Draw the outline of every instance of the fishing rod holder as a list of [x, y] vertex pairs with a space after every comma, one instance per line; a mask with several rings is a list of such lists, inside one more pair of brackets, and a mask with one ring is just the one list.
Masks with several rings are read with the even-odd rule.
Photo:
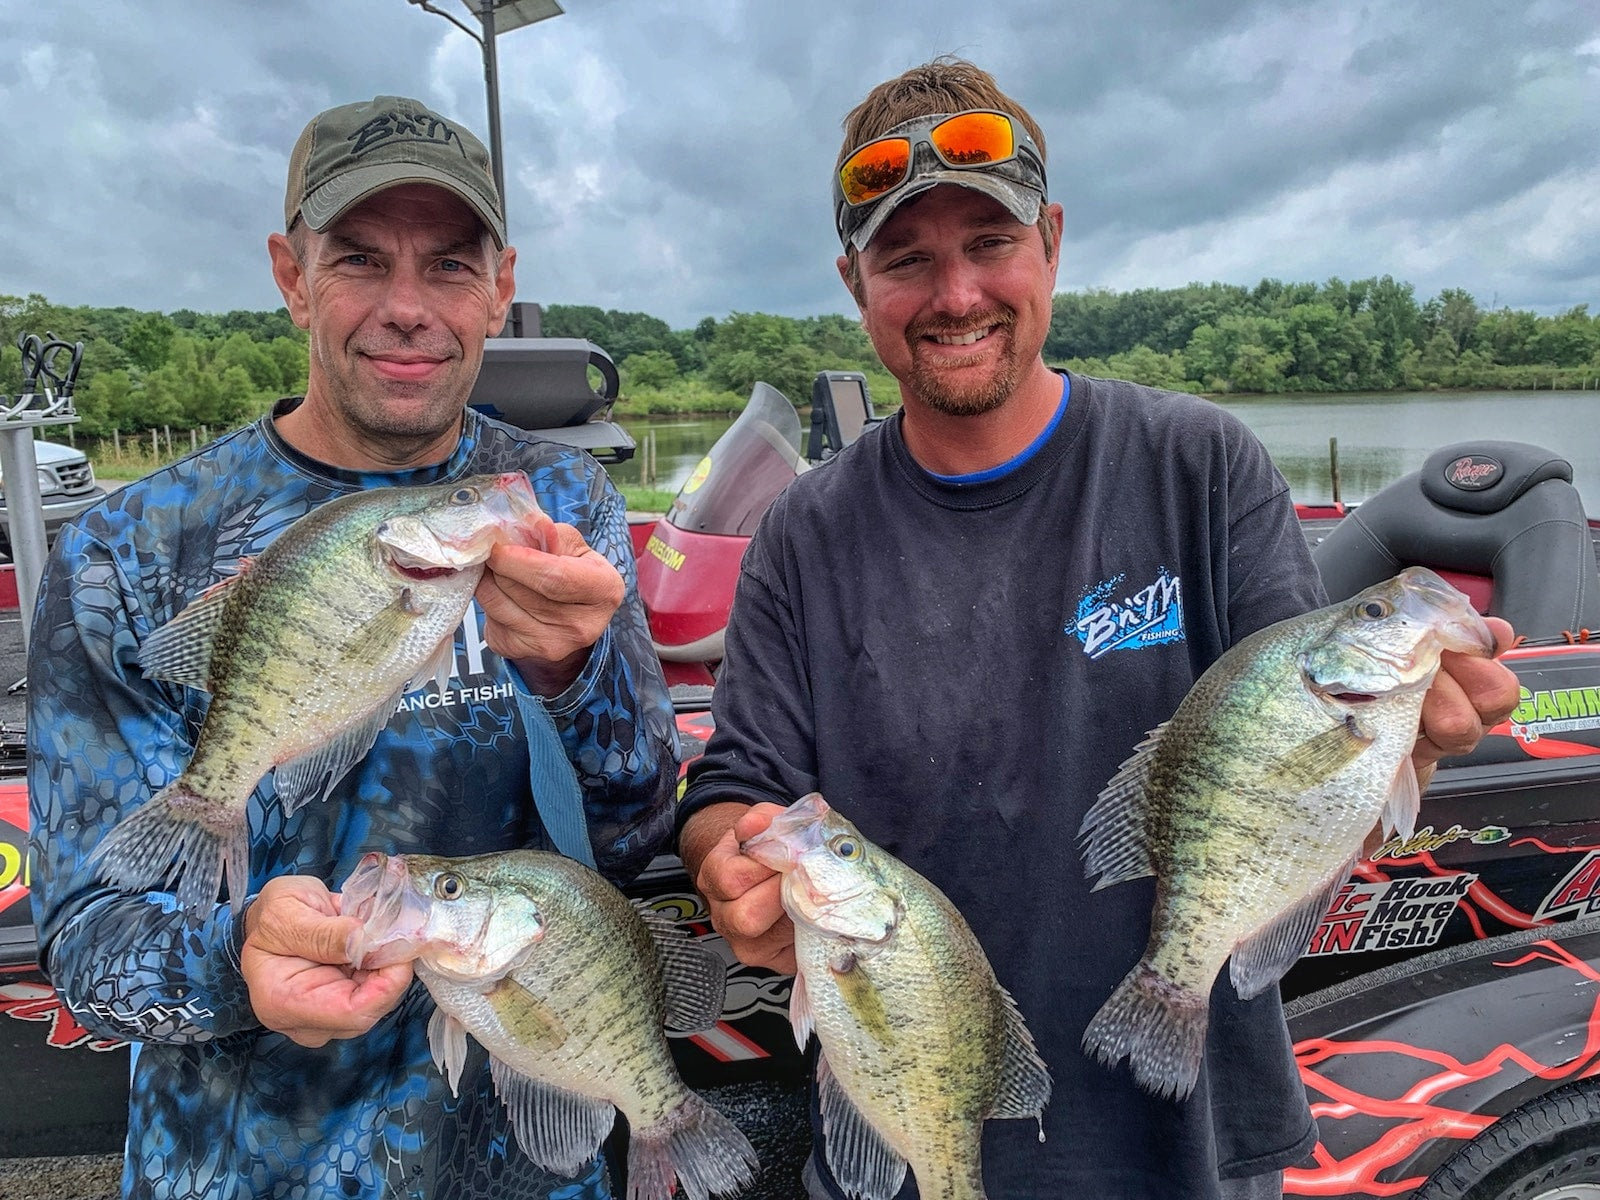
[[0, 484], [4, 489], [6, 522], [20, 605], [24, 648], [29, 640], [29, 620], [41, 580], [47, 544], [37, 460], [34, 447], [36, 429], [75, 423], [80, 419], [74, 407], [73, 395], [84, 349], [82, 342], [67, 343], [48, 332], [42, 337], [24, 332], [16, 342], [22, 354], [23, 381], [16, 396], [0, 395]]

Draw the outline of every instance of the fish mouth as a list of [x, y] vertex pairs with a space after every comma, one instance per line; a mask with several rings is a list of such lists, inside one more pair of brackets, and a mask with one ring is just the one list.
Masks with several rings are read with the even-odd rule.
[[796, 866], [806, 852], [822, 842], [821, 822], [831, 810], [820, 793], [812, 792], [796, 801], [773, 818], [768, 827], [740, 844], [739, 851], [776, 871], [786, 871]]
[[1434, 614], [1443, 614], [1445, 619], [1436, 619], [1434, 633], [1440, 645], [1449, 650], [1480, 657], [1493, 658], [1496, 646], [1495, 637], [1480, 614], [1473, 608], [1466, 596], [1434, 572], [1424, 567], [1415, 566], [1404, 569], [1400, 576], [1407, 599], [1414, 599], [1420, 606]]
[[341, 888], [340, 912], [361, 922], [361, 927], [351, 935], [347, 947], [348, 962], [359, 969], [373, 969], [413, 960], [421, 954], [428, 907], [410, 885], [410, 874], [404, 857], [372, 852], [363, 857]]
[[405, 578], [417, 581], [432, 580], [459, 575], [461, 571], [459, 567], [442, 566], [399, 550], [392, 550], [388, 559], [389, 566], [397, 574]]

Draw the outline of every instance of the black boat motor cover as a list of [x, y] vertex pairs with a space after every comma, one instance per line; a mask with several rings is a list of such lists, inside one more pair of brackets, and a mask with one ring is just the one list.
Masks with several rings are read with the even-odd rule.
[[1600, 632], [1600, 573], [1582, 500], [1572, 484], [1572, 465], [1552, 451], [1527, 443], [1474, 440], [1434, 450], [1420, 469], [1390, 484], [1351, 511], [1312, 552], [1331, 600], [1346, 598], [1410, 565], [1488, 578], [1492, 583], [1487, 613], [1507, 619], [1519, 634], [1531, 640], [1551, 640], [1586, 630]]

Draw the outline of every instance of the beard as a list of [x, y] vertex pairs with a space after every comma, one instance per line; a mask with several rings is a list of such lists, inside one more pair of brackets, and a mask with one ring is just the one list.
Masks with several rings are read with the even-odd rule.
[[[907, 338], [912, 351], [909, 383], [912, 392], [933, 411], [953, 416], [974, 416], [989, 413], [1003, 406], [1016, 389], [1022, 374], [1013, 336], [1016, 315], [1008, 309], [997, 309], [990, 312], [975, 314], [962, 322], [962, 328], [952, 328], [948, 322], [924, 322], [907, 329]], [[936, 364], [929, 363], [918, 351], [924, 337], [970, 331], [975, 325], [992, 327], [989, 336], [979, 345], [985, 348], [966, 359], [944, 357]], [[1003, 335], [1005, 343], [987, 378], [961, 379], [958, 374], [991, 353], [988, 342]]]

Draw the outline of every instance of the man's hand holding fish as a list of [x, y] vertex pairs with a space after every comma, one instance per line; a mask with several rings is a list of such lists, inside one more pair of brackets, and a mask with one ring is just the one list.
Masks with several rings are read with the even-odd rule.
[[411, 982], [413, 971], [409, 961], [371, 969], [357, 969], [346, 965], [348, 939], [361, 922], [340, 914], [339, 899], [322, 881], [309, 876], [295, 875], [270, 879], [245, 914], [247, 935], [240, 960], [256, 1014], [264, 1026], [282, 1033], [300, 1045], [315, 1048], [335, 1038], [360, 1037], [397, 1004]]
[[731, 802], [702, 810], [691, 831], [687, 830], [679, 848], [690, 876], [706, 901], [714, 925], [741, 962], [792, 975], [797, 970], [793, 924], [782, 905], [780, 873], [741, 851], [742, 844], [765, 830], [784, 807], [770, 802], [749, 806]]
[[486, 617], [484, 635], [491, 649], [514, 664], [531, 691], [551, 697], [565, 690], [578, 677], [593, 647], [625, 598], [623, 577], [608, 559], [588, 545], [579, 531], [569, 524], [555, 524], [546, 538], [550, 551], [505, 543], [492, 550], [475, 596]]
[[[1487, 730], [1503, 721], [1517, 705], [1520, 697], [1518, 677], [1496, 657], [1487, 659], [1448, 650], [1442, 653], [1439, 673], [1424, 698], [1419, 735], [1412, 757], [1424, 787], [1438, 759], [1472, 751]], [[1495, 616], [1484, 619], [1495, 639], [1496, 656], [1510, 648], [1516, 637], [1509, 623]]]

